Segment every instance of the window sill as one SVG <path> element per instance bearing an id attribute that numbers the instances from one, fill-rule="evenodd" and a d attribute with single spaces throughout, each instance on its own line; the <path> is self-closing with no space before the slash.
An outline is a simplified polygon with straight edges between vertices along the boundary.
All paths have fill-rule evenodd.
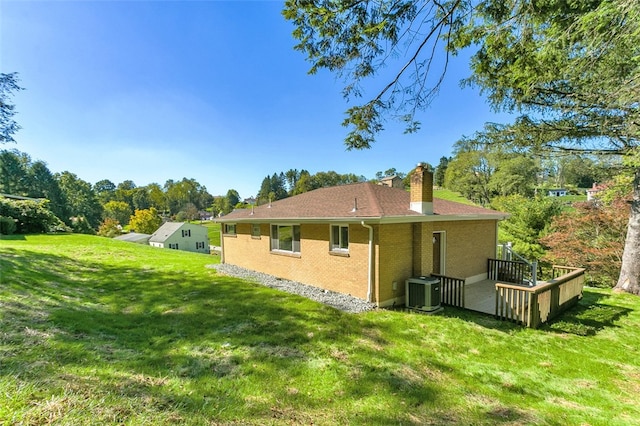
<path id="1" fill-rule="evenodd" d="M 348 251 L 342 251 L 330 250 L 329 253 L 329 255 L 341 257 L 350 257 L 350 255 Z"/>
<path id="2" fill-rule="evenodd" d="M 261 240 L 261 237 L 259 236 L 251 236 L 252 239 L 257 240 Z"/>
<path id="3" fill-rule="evenodd" d="M 288 257 L 301 258 L 301 254 L 299 253 L 292 252 L 286 251 L 276 250 L 272 250 L 271 249 L 270 254 L 275 255 L 284 256 Z"/>
<path id="4" fill-rule="evenodd" d="M 223 234 L 223 237 L 236 238 L 237 238 L 237 234 Z"/>

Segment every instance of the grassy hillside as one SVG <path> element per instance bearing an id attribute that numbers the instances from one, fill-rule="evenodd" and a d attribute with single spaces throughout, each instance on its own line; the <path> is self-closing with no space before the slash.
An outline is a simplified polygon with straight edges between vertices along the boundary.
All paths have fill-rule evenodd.
<path id="1" fill-rule="evenodd" d="M 433 317 L 381 310 L 353 316 L 302 298 L 218 274 L 209 267 L 216 257 L 145 247 L 93 236 L 59 235 L 14 237 L 0 241 L 0 424 L 138 424 L 153 425 L 250 424 L 383 425 L 395 424 L 480 425 L 621 425 L 640 424 L 640 410 L 636 401 L 640 390 L 640 360 L 637 355 L 640 338 L 640 298 L 589 288 L 579 308 L 542 331 L 526 329 L 485 316 L 451 308 Z"/>
<path id="2" fill-rule="evenodd" d="M 441 188 L 440 189 L 436 189 L 433 193 L 434 198 L 437 198 L 452 201 L 458 202 L 463 204 L 474 205 L 474 203 L 463 196 L 459 193 L 447 189 Z"/>
<path id="3" fill-rule="evenodd" d="M 220 246 L 220 224 L 210 221 L 206 221 L 200 225 L 207 227 L 209 240 L 210 245 Z"/>

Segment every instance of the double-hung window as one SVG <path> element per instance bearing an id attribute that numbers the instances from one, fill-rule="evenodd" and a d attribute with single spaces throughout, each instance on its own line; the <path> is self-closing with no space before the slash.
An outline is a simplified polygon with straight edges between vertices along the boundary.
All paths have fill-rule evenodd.
<path id="1" fill-rule="evenodd" d="M 344 252 L 348 252 L 349 248 L 349 225 L 331 225 L 331 233 L 330 250 L 333 251 Z"/>
<path id="2" fill-rule="evenodd" d="M 296 253 L 300 253 L 300 225 L 283 225 L 271 224 L 271 251 L 278 251 Z"/>

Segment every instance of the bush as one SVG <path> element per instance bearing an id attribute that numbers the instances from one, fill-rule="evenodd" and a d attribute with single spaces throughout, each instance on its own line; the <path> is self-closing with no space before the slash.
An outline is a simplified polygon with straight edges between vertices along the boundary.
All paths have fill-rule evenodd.
<path id="1" fill-rule="evenodd" d="M 121 230 L 122 228 L 118 220 L 111 218 L 106 218 L 100 225 L 99 229 L 97 234 L 104 237 L 113 238 L 121 234 Z"/>
<path id="2" fill-rule="evenodd" d="M 14 218 L 16 227 L 15 232 L 20 234 L 53 232 L 59 229 L 65 229 L 65 224 L 47 208 L 47 201 L 15 200 L 0 198 L 0 216 L 9 217 Z"/>
<path id="3" fill-rule="evenodd" d="M 71 217 L 71 227 L 74 233 L 94 235 L 96 232 L 91 226 L 87 219 L 83 216 L 76 217 Z"/>
<path id="4" fill-rule="evenodd" d="M 12 217 L 10 217 L 0 216 L 0 234 L 5 235 L 9 235 L 13 234 L 16 230 L 17 229 L 16 220 Z"/>

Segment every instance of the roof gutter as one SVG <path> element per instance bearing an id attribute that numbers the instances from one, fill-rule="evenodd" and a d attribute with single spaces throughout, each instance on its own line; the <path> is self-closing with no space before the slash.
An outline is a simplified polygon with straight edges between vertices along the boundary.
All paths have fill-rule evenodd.
<path id="1" fill-rule="evenodd" d="M 365 220 L 370 223 L 383 224 L 395 224 L 410 223 L 433 222 L 485 220 L 503 220 L 509 217 L 511 214 L 503 213 L 480 214 L 422 215 L 391 216 L 351 217 L 289 217 L 285 218 L 267 217 L 260 218 L 250 217 L 227 218 L 214 220 L 214 222 L 221 223 L 262 223 L 266 222 L 275 223 L 291 223 L 298 224 L 303 223 L 352 222 L 361 222 Z"/>
<path id="2" fill-rule="evenodd" d="M 373 253 L 374 255 L 373 248 L 373 227 L 369 225 L 365 224 L 365 222 L 361 220 L 361 225 L 369 230 L 369 239 L 368 262 L 368 283 L 367 298 L 367 302 L 372 302 L 373 280 Z"/>

